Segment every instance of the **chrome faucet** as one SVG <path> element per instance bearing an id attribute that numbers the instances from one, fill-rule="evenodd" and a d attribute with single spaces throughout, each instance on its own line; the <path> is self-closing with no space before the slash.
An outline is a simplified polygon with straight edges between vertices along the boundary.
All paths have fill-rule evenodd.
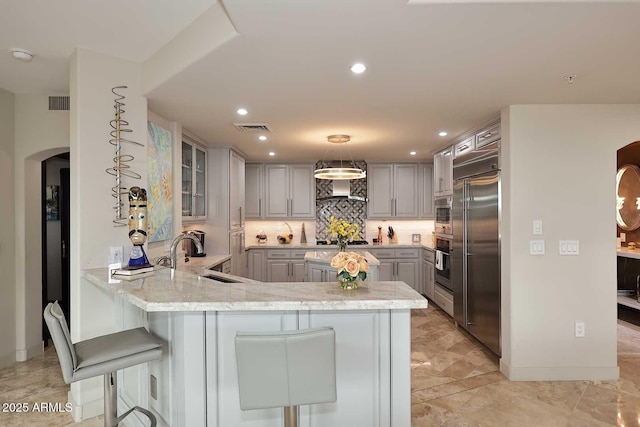
<path id="1" fill-rule="evenodd" d="M 171 269 L 175 269 L 177 264 L 177 247 L 180 242 L 185 239 L 189 239 L 193 241 L 196 247 L 197 253 L 200 254 L 204 252 L 204 249 L 200 240 L 190 231 L 186 231 L 175 238 L 172 242 L 170 250 L 170 253 L 168 257 L 164 256 L 157 259 L 155 264 L 164 264 L 165 261 L 169 260 L 169 266 Z"/>

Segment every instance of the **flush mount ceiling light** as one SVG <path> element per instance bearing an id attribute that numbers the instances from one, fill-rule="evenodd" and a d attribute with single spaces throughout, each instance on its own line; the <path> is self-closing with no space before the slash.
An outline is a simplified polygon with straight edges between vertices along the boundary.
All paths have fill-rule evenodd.
<path id="1" fill-rule="evenodd" d="M 274 152 L 269 152 L 268 155 L 271 156 L 275 156 L 276 153 Z"/>
<path id="2" fill-rule="evenodd" d="M 438 135 L 442 137 L 447 136 L 447 132 L 443 131 L 440 131 Z"/>
<path id="3" fill-rule="evenodd" d="M 240 108 L 237 110 L 237 114 L 242 115 L 247 115 L 248 113 L 248 111 L 244 108 Z"/>
<path id="4" fill-rule="evenodd" d="M 18 48 L 14 48 L 10 49 L 11 52 L 13 57 L 18 60 L 24 62 L 30 62 L 33 58 L 33 54 L 30 52 L 24 49 Z"/>
<path id="5" fill-rule="evenodd" d="M 350 162 L 352 167 L 344 167 L 342 160 L 339 161 L 335 167 L 322 168 L 314 171 L 314 177 L 319 179 L 336 180 L 360 179 L 366 177 L 366 172 L 356 167 L 352 158 Z M 350 141 L 350 135 L 337 134 L 339 135 L 331 135 L 327 137 L 328 141 L 335 144 L 343 144 Z"/>
<path id="6" fill-rule="evenodd" d="M 356 74 L 360 74 L 366 71 L 366 67 L 364 64 L 360 63 L 356 63 L 350 68 L 352 72 Z"/>
<path id="7" fill-rule="evenodd" d="M 267 139 L 268 138 L 264 135 L 261 135 L 257 138 L 261 141 L 266 141 Z"/>
<path id="8" fill-rule="evenodd" d="M 409 153 L 411 156 L 414 156 L 418 153 L 416 151 L 412 151 Z"/>

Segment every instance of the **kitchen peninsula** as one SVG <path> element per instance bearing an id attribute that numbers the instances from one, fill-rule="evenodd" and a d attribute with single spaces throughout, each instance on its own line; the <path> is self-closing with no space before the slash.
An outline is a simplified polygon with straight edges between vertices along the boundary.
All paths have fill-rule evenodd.
<path id="1" fill-rule="evenodd" d="M 143 325 L 166 342 L 163 359 L 150 364 L 149 369 L 158 390 L 149 390 L 148 375 L 135 373 L 125 378 L 121 392 L 126 395 L 120 402 L 127 406 L 138 403 L 146 404 L 149 393 L 158 397 L 148 399 L 148 405 L 164 423 L 158 425 L 184 426 L 251 426 L 278 427 L 282 425 L 282 410 L 268 409 L 242 412 L 239 407 L 234 342 L 236 331 L 276 331 L 331 326 L 336 332 L 337 403 L 310 405 L 300 407 L 300 425 L 339 425 L 410 426 L 410 309 L 427 307 L 427 301 L 403 282 L 366 281 L 356 291 L 343 291 L 336 282 L 251 283 L 223 283 L 188 272 L 159 268 L 152 276 L 110 284 L 106 269 L 85 270 L 82 274 L 83 285 L 93 285 L 113 296 L 120 328 L 126 329 Z M 139 399 L 125 397 L 131 387 L 139 392 Z"/>

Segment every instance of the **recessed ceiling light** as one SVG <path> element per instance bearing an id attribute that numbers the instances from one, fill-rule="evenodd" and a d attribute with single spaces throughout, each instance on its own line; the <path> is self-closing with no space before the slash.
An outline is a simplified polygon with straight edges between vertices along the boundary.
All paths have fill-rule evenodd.
<path id="1" fill-rule="evenodd" d="M 248 113 L 248 111 L 244 108 L 240 108 L 237 110 L 237 114 L 242 115 L 247 115 Z"/>
<path id="2" fill-rule="evenodd" d="M 275 152 L 269 152 L 268 155 L 271 156 L 275 156 Z"/>
<path id="3" fill-rule="evenodd" d="M 360 63 L 355 63 L 357 64 L 352 65 L 351 70 L 353 73 L 358 74 L 362 73 L 366 70 L 366 66 L 364 64 Z"/>
<path id="4" fill-rule="evenodd" d="M 261 135 L 257 138 L 261 141 L 266 141 L 267 139 L 268 138 L 264 135 Z"/>
<path id="5" fill-rule="evenodd" d="M 440 131 L 438 135 L 442 137 L 447 136 L 447 132 L 443 131 Z"/>
<path id="6" fill-rule="evenodd" d="M 417 154 L 416 151 L 411 151 L 409 154 L 412 156 L 416 155 Z"/>

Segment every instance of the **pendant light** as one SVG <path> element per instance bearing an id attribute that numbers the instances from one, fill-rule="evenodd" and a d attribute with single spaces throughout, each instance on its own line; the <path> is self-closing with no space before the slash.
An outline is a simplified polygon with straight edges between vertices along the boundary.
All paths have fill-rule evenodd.
<path id="1" fill-rule="evenodd" d="M 360 179 L 366 177 L 366 172 L 356 167 L 352 158 L 350 164 L 353 167 L 345 167 L 341 159 L 335 167 L 322 168 L 314 171 L 314 177 L 319 179 L 336 180 L 341 180 Z M 343 144 L 350 141 L 350 135 L 340 135 L 330 135 L 326 138 L 330 143 L 339 144 Z M 345 165 L 349 166 L 349 164 Z"/>

